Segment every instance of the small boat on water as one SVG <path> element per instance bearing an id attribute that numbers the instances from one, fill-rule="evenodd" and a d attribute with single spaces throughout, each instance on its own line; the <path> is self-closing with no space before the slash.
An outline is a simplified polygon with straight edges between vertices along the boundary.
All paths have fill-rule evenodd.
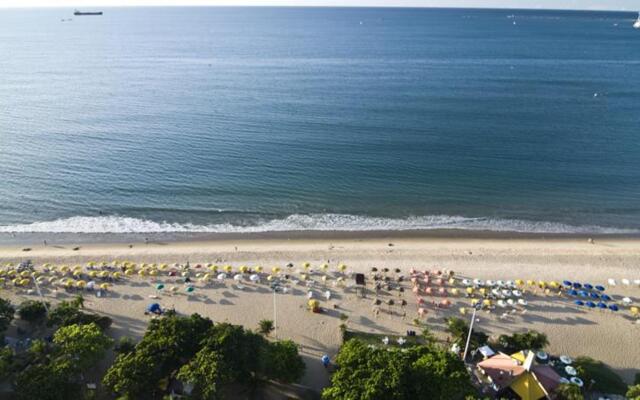
<path id="1" fill-rule="evenodd" d="M 94 12 L 82 12 L 78 10 L 75 10 L 74 13 L 75 16 L 90 16 L 103 15 L 103 13 L 102 11 Z"/>
<path id="2" fill-rule="evenodd" d="M 640 29 L 640 13 L 638 14 L 638 18 L 635 22 L 633 26 L 636 29 Z"/>

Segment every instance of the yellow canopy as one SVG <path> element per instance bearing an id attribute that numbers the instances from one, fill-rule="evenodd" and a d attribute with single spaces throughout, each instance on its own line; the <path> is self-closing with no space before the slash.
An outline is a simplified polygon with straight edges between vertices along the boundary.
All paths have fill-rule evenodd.
<path id="1" fill-rule="evenodd" d="M 540 384 L 535 377 L 531 372 L 527 371 L 517 378 L 510 386 L 510 387 L 515 393 L 519 395 L 522 400 L 537 400 L 545 398 L 546 394 Z"/>

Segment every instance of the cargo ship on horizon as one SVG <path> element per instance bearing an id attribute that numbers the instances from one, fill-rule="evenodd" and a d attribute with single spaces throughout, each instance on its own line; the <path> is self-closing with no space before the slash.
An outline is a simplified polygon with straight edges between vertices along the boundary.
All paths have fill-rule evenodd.
<path id="1" fill-rule="evenodd" d="M 102 11 L 94 12 L 82 12 L 78 10 L 74 10 L 74 15 L 77 16 L 90 16 L 99 15 L 103 15 L 103 13 Z"/>

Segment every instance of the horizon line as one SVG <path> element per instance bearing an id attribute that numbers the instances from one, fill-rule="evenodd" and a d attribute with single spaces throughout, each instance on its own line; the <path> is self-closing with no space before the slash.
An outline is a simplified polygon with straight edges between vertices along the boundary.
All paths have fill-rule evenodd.
<path id="1" fill-rule="evenodd" d="M 60 5 L 14 6 L 0 4 L 0 10 L 12 9 L 16 10 L 47 9 L 75 9 L 82 8 L 86 9 L 99 7 L 108 9 L 123 8 L 337 8 L 346 9 L 350 8 L 363 9 L 420 9 L 461 10 L 510 10 L 533 11 L 565 11 L 588 12 L 636 12 L 636 10 L 623 9 L 573 8 L 548 8 L 544 7 L 538 8 L 506 7 L 457 6 L 423 6 L 373 5 L 279 5 L 243 4 L 239 5 L 223 4 L 160 4 L 138 5 Z"/>

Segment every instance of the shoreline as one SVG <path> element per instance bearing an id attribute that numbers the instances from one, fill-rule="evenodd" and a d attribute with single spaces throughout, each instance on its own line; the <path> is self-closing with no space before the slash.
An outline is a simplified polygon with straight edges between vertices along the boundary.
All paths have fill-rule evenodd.
<path id="1" fill-rule="evenodd" d="M 108 244 L 143 244 L 147 241 L 158 243 L 176 243 L 221 241 L 286 240 L 290 241 L 301 240 L 365 240 L 376 239 L 443 240 L 524 240 L 543 241 L 547 240 L 574 241 L 593 239 L 598 240 L 640 240 L 640 233 L 547 233 L 481 230 L 449 229 L 435 229 L 431 230 L 380 230 L 346 231 L 341 230 L 329 231 L 307 230 L 255 232 L 249 233 L 199 233 L 195 232 L 137 233 L 0 233 L 0 248 L 18 246 L 33 246 L 42 245 L 45 239 L 49 245 L 63 245 L 80 244 L 85 245 Z"/>

